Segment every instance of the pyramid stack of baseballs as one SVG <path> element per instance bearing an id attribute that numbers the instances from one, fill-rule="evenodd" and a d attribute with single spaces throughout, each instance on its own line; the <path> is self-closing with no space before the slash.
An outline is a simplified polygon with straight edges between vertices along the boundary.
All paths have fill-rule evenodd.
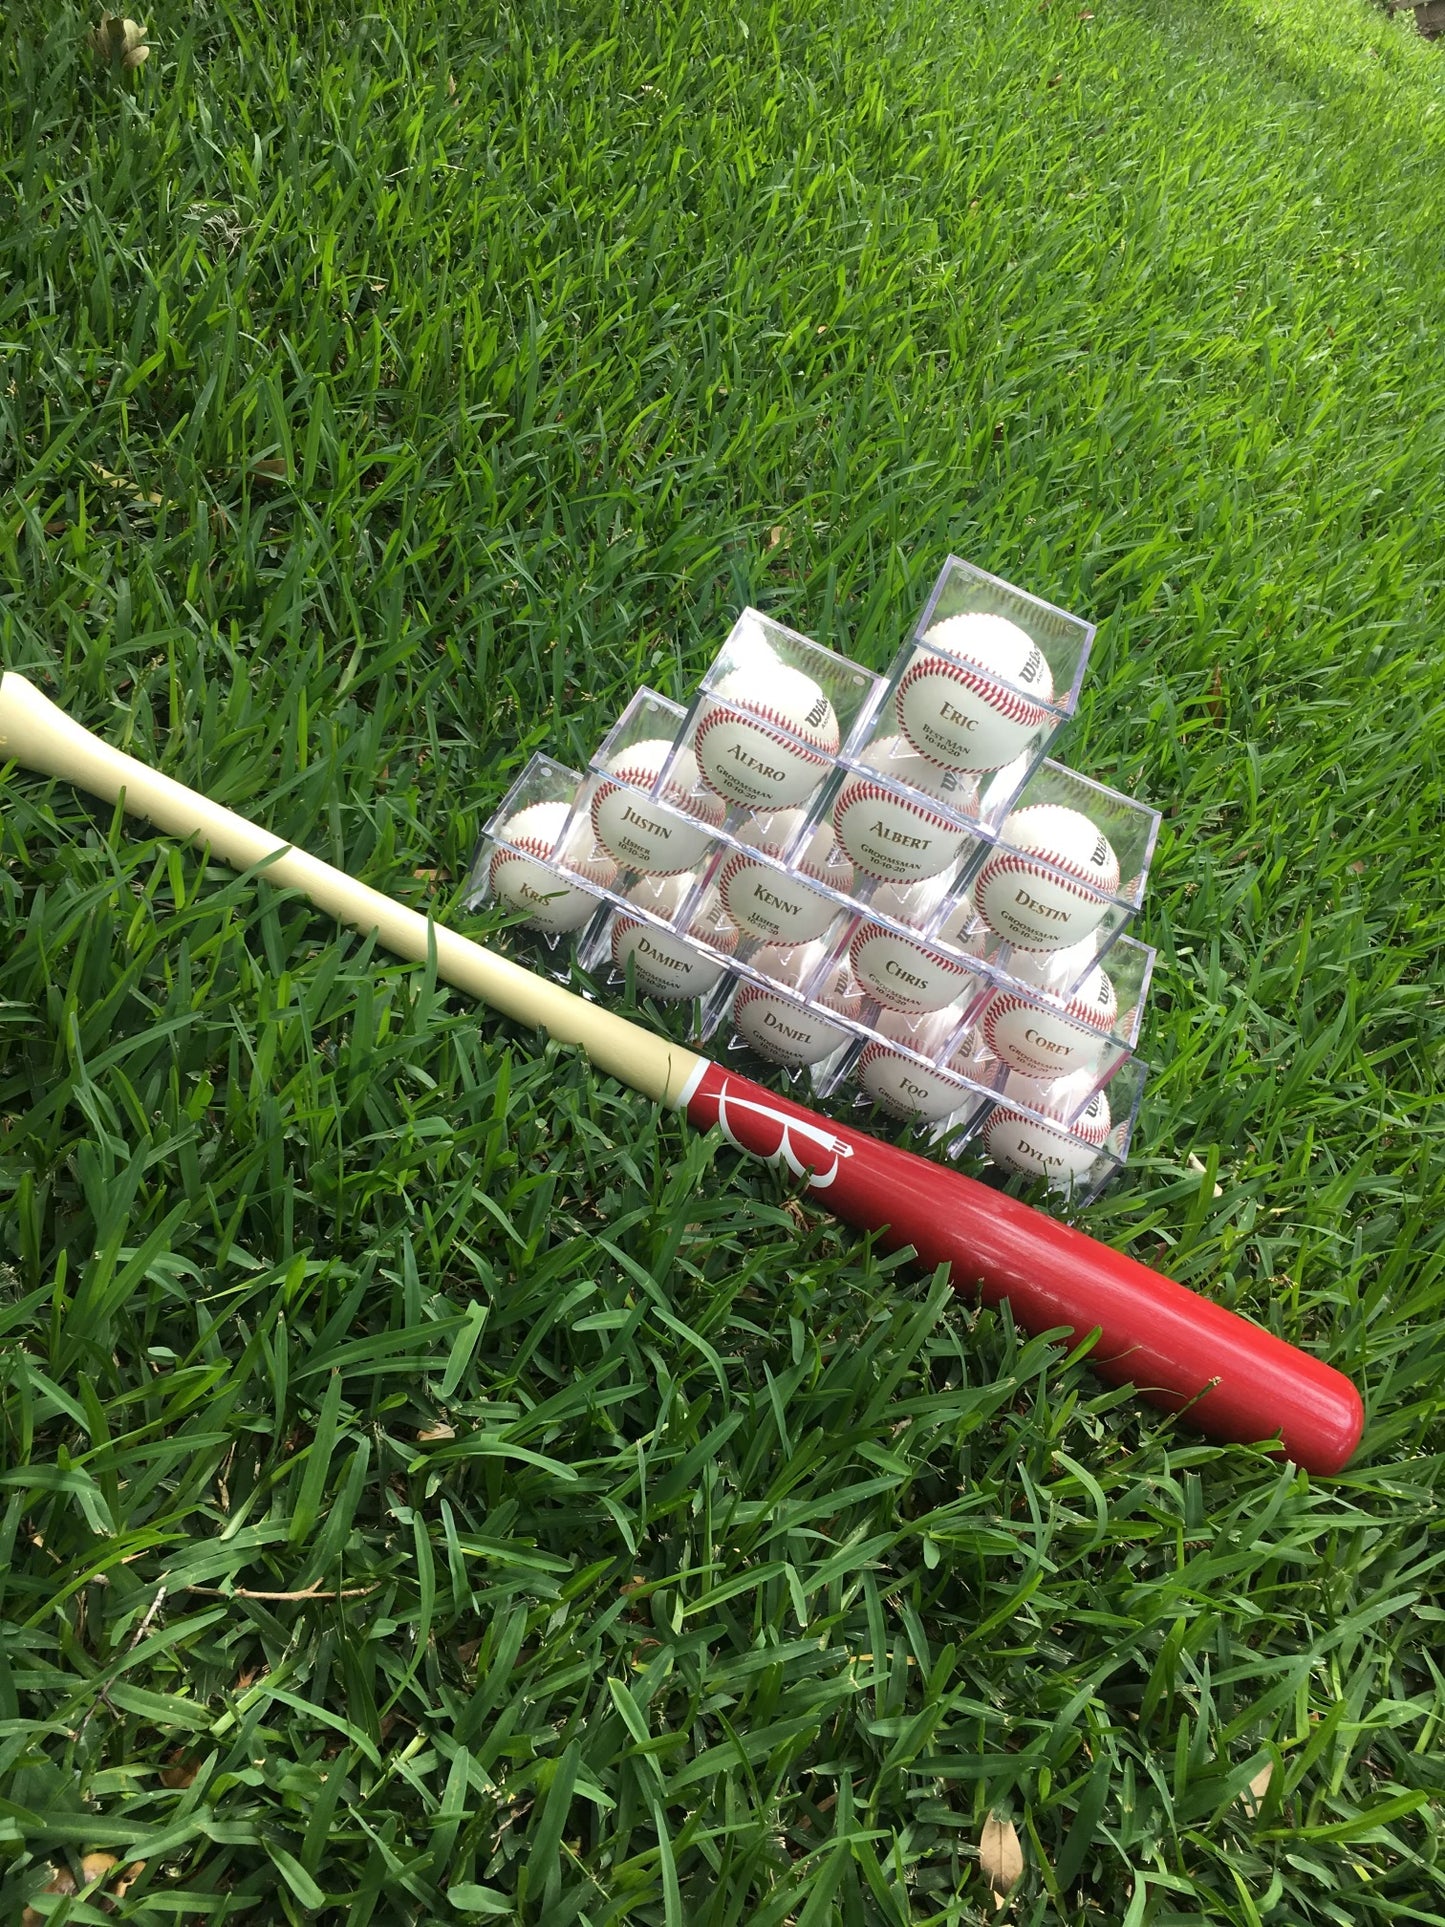
<path id="1" fill-rule="evenodd" d="M 586 776 L 535 757 L 485 833 L 475 894 L 490 894 L 553 943 L 575 935 L 585 967 L 631 981 L 639 995 L 692 1007 L 699 1036 L 727 1035 L 729 1049 L 809 1079 L 817 1096 L 869 1105 L 930 1132 L 949 1153 L 966 1143 L 1003 1169 L 1090 1194 L 1122 1163 L 1144 1073 L 1133 1052 L 1153 953 L 1123 933 L 1141 901 L 1158 818 L 1147 808 L 1043 758 L 1076 702 L 1093 628 L 950 557 L 919 626 L 883 678 L 748 609 L 687 708 L 642 689 L 601 745 Z"/>

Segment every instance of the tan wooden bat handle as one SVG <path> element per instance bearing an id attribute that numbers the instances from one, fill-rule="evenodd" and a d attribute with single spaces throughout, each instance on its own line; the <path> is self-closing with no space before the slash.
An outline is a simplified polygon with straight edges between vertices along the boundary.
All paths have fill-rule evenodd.
<path id="1" fill-rule="evenodd" d="M 263 865 L 266 881 L 295 889 L 339 922 L 376 936 L 394 954 L 423 964 L 434 950 L 439 978 L 507 1015 L 582 1048 L 593 1063 L 656 1101 L 678 1105 L 702 1060 L 695 1054 L 438 924 L 108 744 L 71 719 L 20 674 L 7 670 L 0 679 L 0 756 L 74 784 L 185 841 L 206 848 L 241 872 Z"/>

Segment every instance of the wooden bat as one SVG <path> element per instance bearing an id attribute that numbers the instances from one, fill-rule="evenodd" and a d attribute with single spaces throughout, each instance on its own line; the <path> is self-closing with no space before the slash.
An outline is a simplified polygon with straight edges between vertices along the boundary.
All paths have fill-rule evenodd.
<path id="1" fill-rule="evenodd" d="M 1107 1380 L 1133 1383 L 1141 1397 L 1168 1410 L 1187 1408 L 1187 1422 L 1221 1441 L 1277 1441 L 1281 1451 L 1312 1472 L 1333 1473 L 1346 1465 L 1362 1433 L 1363 1407 L 1353 1383 L 1328 1365 L 1161 1274 L 1010 1197 L 946 1167 L 815 1113 L 433 922 L 105 743 L 68 717 L 19 674 L 0 678 L 0 756 L 72 783 L 245 870 L 264 862 L 267 881 L 298 890 L 318 908 L 406 959 L 422 962 L 434 951 L 439 977 L 513 1018 L 582 1048 L 594 1064 L 655 1101 L 680 1109 L 698 1129 L 718 1128 L 738 1148 L 788 1168 L 833 1215 L 913 1251 L 926 1269 L 947 1262 L 957 1290 L 978 1290 L 989 1304 L 1007 1298 L 1019 1325 L 1033 1332 L 1063 1328 L 1077 1341 L 1099 1331 L 1090 1362 Z"/>

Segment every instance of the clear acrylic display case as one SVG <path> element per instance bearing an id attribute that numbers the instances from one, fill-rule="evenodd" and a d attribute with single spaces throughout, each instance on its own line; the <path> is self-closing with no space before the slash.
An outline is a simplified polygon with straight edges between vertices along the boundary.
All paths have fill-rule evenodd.
<path id="1" fill-rule="evenodd" d="M 1061 1121 L 1068 1102 L 1060 1103 L 1056 1094 L 1021 1081 L 1005 1082 L 992 1109 L 960 1130 L 950 1126 L 939 1133 L 945 1155 L 963 1164 L 991 1168 L 1007 1180 L 1008 1188 L 1025 1197 L 1057 1195 L 1083 1205 L 1098 1195 L 1126 1163 L 1149 1070 L 1142 1060 L 1131 1057 L 1121 1066 L 1105 1091 L 1095 1094 L 1093 1116 L 1076 1116 L 1072 1126 Z"/>
<path id="2" fill-rule="evenodd" d="M 725 807 L 729 832 L 760 811 L 806 807 L 830 772 L 834 758 L 858 742 L 881 697 L 882 681 L 859 665 L 752 609 L 744 610 L 707 672 L 687 715 L 681 738 L 701 771 L 703 783 Z"/>
<path id="3" fill-rule="evenodd" d="M 472 858 L 465 904 L 470 909 L 492 901 L 515 914 L 528 933 L 554 950 L 585 928 L 603 905 L 605 891 L 617 880 L 617 866 L 597 844 L 579 799 L 583 784 L 582 774 L 538 753 L 531 758 L 481 832 Z"/>
<path id="4" fill-rule="evenodd" d="M 986 930 L 983 953 L 987 960 L 1010 972 L 1014 955 L 1037 958 L 1066 951 L 1077 968 L 1072 981 L 1058 986 L 1072 991 L 1094 963 L 1101 960 L 1138 912 L 1144 897 L 1160 823 L 1158 811 L 1051 760 L 1035 772 L 1015 807 L 995 832 L 993 851 L 961 869 Z"/>
<path id="5" fill-rule="evenodd" d="M 876 886 L 866 909 L 857 909 L 842 938 L 852 967 L 866 995 L 880 1009 L 923 1015 L 972 995 L 987 998 L 993 983 L 981 963 L 985 935 L 967 891 L 951 892 L 933 880 L 914 885 Z"/>
<path id="6" fill-rule="evenodd" d="M 1158 813 L 1047 758 L 1048 743 L 1075 709 L 1094 626 L 952 556 L 885 679 L 750 608 L 741 614 L 689 705 L 640 688 L 582 774 L 536 755 L 488 822 L 473 858 L 467 904 L 494 901 L 516 915 L 502 939 L 543 946 L 553 972 L 569 968 L 572 952 L 604 982 L 675 1007 L 694 1038 L 724 1039 L 725 1060 L 773 1081 L 804 1081 L 821 1100 L 890 1115 L 950 1154 L 994 1164 L 1012 1186 L 1092 1197 L 1124 1162 L 1146 1073 L 1135 1053 L 1155 953 L 1126 933 L 1142 901 L 1159 827 Z"/>
<path id="7" fill-rule="evenodd" d="M 985 1115 L 1004 1070 L 984 1045 L 962 1004 L 922 1016 L 882 1011 L 857 1050 L 833 1068 L 826 1095 L 849 1100 L 857 1107 L 882 1111 L 894 1119 L 931 1134 L 945 1129 L 962 1130 Z"/>
<path id="8" fill-rule="evenodd" d="M 854 914 L 851 900 L 811 876 L 755 847 L 739 846 L 728 841 L 718 854 L 711 875 L 726 910 L 739 932 L 738 959 L 745 964 L 764 949 L 819 943 L 832 946 Z"/>
<path id="9" fill-rule="evenodd" d="M 625 901 L 610 894 L 610 915 L 589 927 L 580 947 L 580 961 L 589 972 L 605 981 L 625 982 L 630 976 L 639 994 L 664 1002 L 704 1001 L 726 981 L 739 934 L 728 918 L 715 887 L 702 878 L 690 875 L 638 878 Z"/>
<path id="10" fill-rule="evenodd" d="M 859 759 L 874 760 L 895 741 L 934 769 L 966 773 L 977 787 L 976 817 L 987 827 L 997 827 L 1075 709 L 1095 626 L 956 557 L 948 558 L 916 626 L 889 666 L 885 690 L 859 746 Z M 902 770 L 903 778 L 926 790 L 931 785 Z"/>
<path id="11" fill-rule="evenodd" d="M 841 760 L 811 806 L 807 819 L 812 827 L 830 824 L 840 848 L 854 868 L 853 898 L 866 906 L 882 884 L 888 888 L 935 881 L 940 889 L 965 881 L 969 859 L 983 860 L 978 824 L 967 812 L 967 793 L 945 800 L 872 766 L 850 758 Z"/>
<path id="12" fill-rule="evenodd" d="M 1121 936 L 1110 949 L 1107 966 L 1091 968 L 1078 988 L 1062 993 L 1048 987 L 1046 970 L 1035 973 L 1046 981 L 1029 981 L 998 972 L 976 1016 L 980 1034 L 993 1054 L 1018 1075 L 1057 1083 L 1060 1094 L 1074 1093 L 1068 1121 L 1085 1109 L 1096 1091 L 1107 1087 L 1136 1049 L 1155 952 L 1130 938 Z M 1016 952 L 1013 962 L 1020 969 L 1026 961 Z"/>
<path id="13" fill-rule="evenodd" d="M 1095 625 L 956 556 L 949 556 L 940 571 L 910 638 L 910 648 L 922 643 L 948 654 L 948 625 L 979 615 L 1003 621 L 1020 630 L 1043 658 L 1048 670 L 1046 681 L 1037 674 L 996 678 L 1029 705 L 1049 711 L 1055 728 L 1073 716 L 1096 632 Z"/>
<path id="14" fill-rule="evenodd" d="M 812 995 L 805 995 L 789 983 L 740 972 L 717 992 L 704 1013 L 702 1033 L 719 1062 L 765 1081 L 803 1082 L 818 1097 L 832 1087 L 839 1067 L 869 1038 L 866 1028 L 851 1014 L 856 1007 L 845 979 L 841 985 L 816 955 L 801 974 L 812 983 Z M 821 981 L 817 969 L 822 964 L 825 973 Z"/>
<path id="15" fill-rule="evenodd" d="M 637 691 L 594 755 L 579 806 L 589 813 L 599 843 L 615 858 L 623 874 L 680 874 L 698 869 L 713 853 L 712 833 L 723 823 L 727 811 L 719 799 L 701 783 L 694 760 L 679 739 L 685 710 L 654 691 L 644 688 Z"/>

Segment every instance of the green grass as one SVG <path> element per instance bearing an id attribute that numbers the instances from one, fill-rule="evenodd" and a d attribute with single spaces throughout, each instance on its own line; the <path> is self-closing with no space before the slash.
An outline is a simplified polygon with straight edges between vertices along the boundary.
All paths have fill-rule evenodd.
<path id="1" fill-rule="evenodd" d="M 68 788 L 13 772 L 3 781 L 0 991 L 0 1915 L 70 1920 L 939 1927 L 994 1918 L 977 1848 L 990 1812 L 1016 1827 L 1026 1864 L 1006 1921 L 1383 1925 L 1445 1920 L 1440 1361 L 1445 1352 L 1440 643 L 1445 604 L 1444 54 L 1358 0 L 1058 0 L 1046 7 L 891 0 L 300 9 L 208 0 L 153 16 L 155 52 L 133 87 L 92 71 L 75 6 L 20 0 L 0 39 L 0 649 L 90 726 L 389 890 L 423 904 L 534 747 L 579 763 L 639 679 L 684 694 L 744 601 L 881 667 L 950 548 L 1101 624 L 1069 762 L 1158 803 L 1167 823 L 1144 932 L 1162 951 L 1140 1151 L 1091 1227 L 1327 1356 L 1362 1383 L 1370 1424 L 1355 1466 L 1329 1482 L 1210 1445 L 800 1208 L 775 1179 L 283 900 L 177 855 Z M 38 1891 L 91 1850 L 146 1865 L 114 1907 Z"/>

